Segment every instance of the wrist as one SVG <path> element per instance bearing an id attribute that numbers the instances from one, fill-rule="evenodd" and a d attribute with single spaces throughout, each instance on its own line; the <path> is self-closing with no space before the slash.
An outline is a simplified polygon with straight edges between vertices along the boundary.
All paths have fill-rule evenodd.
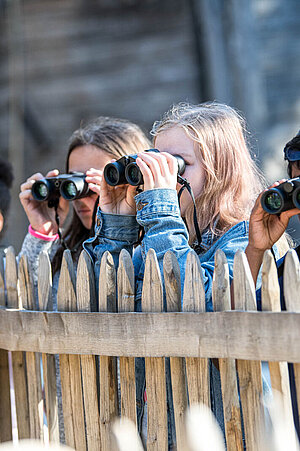
<path id="1" fill-rule="evenodd" d="M 52 231 L 48 231 L 50 232 L 46 234 L 47 233 L 40 232 L 34 229 L 33 229 L 31 225 L 29 225 L 28 230 L 29 234 L 39 239 L 41 239 L 45 241 L 54 241 L 59 238 L 58 232 L 54 234 Z"/>

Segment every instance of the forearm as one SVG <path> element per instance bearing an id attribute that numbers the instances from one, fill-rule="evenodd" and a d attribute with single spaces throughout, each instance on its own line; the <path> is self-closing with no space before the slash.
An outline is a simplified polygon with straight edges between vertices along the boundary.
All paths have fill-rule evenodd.
<path id="1" fill-rule="evenodd" d="M 256 287 L 256 284 L 259 272 L 263 259 L 264 254 L 264 250 L 253 248 L 249 243 L 245 251 L 253 279 L 255 285 Z"/>

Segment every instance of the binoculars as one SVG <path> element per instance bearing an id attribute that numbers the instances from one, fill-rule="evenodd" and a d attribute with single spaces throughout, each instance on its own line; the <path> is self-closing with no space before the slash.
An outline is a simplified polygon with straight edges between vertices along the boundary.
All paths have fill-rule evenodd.
<path id="1" fill-rule="evenodd" d="M 107 183 L 112 186 L 115 186 L 123 184 L 129 184 L 135 186 L 140 185 L 144 183 L 142 174 L 137 164 L 136 163 L 137 155 L 125 155 L 115 162 L 107 164 L 104 169 L 104 177 Z M 175 155 L 178 165 L 178 174 L 182 175 L 185 169 L 185 162 L 183 158 L 177 155 Z M 156 149 L 150 149 L 146 152 L 160 152 Z"/>
<path id="2" fill-rule="evenodd" d="M 75 172 L 71 174 L 62 174 L 55 177 L 48 177 L 41 180 L 37 180 L 33 185 L 31 190 L 34 199 L 38 201 L 48 201 L 49 207 L 54 207 L 60 196 L 61 196 L 70 201 L 88 196 L 90 193 L 88 184 L 85 180 L 85 174 L 80 172 Z"/>
<path id="3" fill-rule="evenodd" d="M 300 177 L 296 177 L 298 178 L 290 179 L 276 187 L 268 189 L 267 191 L 263 193 L 261 200 L 261 204 L 263 208 L 267 213 L 272 214 L 280 214 L 280 213 L 291 209 L 296 208 L 300 209 Z"/>

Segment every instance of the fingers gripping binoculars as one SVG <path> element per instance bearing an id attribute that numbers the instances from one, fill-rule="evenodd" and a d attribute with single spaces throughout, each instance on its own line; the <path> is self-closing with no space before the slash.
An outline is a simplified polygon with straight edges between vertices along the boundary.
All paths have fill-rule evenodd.
<path id="1" fill-rule="evenodd" d="M 300 177 L 298 177 L 293 179 L 289 179 L 276 187 L 268 189 L 267 191 L 263 193 L 261 200 L 261 204 L 263 208 L 267 213 L 272 214 L 280 214 L 280 213 L 291 209 L 296 208 L 300 209 Z"/>
<path id="2" fill-rule="evenodd" d="M 85 174 L 80 172 L 69 174 L 62 174 L 55 177 L 49 177 L 36 181 L 33 185 L 31 190 L 34 199 L 38 201 L 48 201 L 49 207 L 53 207 L 57 203 L 60 196 L 70 201 L 88 196 L 90 192 L 88 184 L 85 180 Z"/>
<path id="3" fill-rule="evenodd" d="M 104 177 L 107 183 L 112 186 L 115 186 L 123 184 L 129 184 L 135 186 L 141 185 L 144 183 L 142 174 L 137 164 L 136 163 L 137 155 L 127 155 L 122 157 L 118 160 L 105 166 L 104 171 Z M 178 165 L 178 174 L 182 175 L 185 169 L 185 162 L 183 158 L 177 155 L 175 155 Z M 160 152 L 156 149 L 150 149 L 146 152 Z"/>

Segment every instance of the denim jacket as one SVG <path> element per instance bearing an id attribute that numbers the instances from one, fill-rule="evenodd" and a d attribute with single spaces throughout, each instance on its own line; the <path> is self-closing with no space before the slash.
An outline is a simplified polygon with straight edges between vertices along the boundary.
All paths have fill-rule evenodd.
<path id="1" fill-rule="evenodd" d="M 95 236 L 84 242 L 84 248 L 89 252 L 95 264 L 96 277 L 99 273 L 101 257 L 107 249 L 112 255 L 117 269 L 120 250 L 124 248 L 133 254 L 136 282 L 136 312 L 141 310 L 141 302 L 142 285 L 146 255 L 150 248 L 155 250 L 163 278 L 162 264 L 164 255 L 169 249 L 174 253 L 179 263 L 181 275 L 182 289 L 185 273 L 185 265 L 187 256 L 191 248 L 188 243 L 188 232 L 184 222 L 181 217 L 176 190 L 169 189 L 155 189 L 140 193 L 135 197 L 137 209 L 137 216 L 124 216 L 109 214 L 103 214 L 98 208 L 95 230 Z M 217 249 L 222 249 L 227 257 L 230 278 L 232 279 L 234 255 L 238 249 L 245 250 L 248 242 L 248 222 L 244 221 L 235 225 L 218 239 L 210 232 L 205 232 L 202 237 L 202 241 L 199 256 L 205 289 L 207 311 L 212 311 L 212 283 L 214 267 L 214 256 Z M 211 390 L 212 408 L 222 428 L 223 422 L 223 413 L 219 372 L 215 369 L 214 365 L 210 365 L 211 377 Z M 139 427 L 141 422 L 145 383 L 143 359 L 136 359 L 137 408 Z M 172 407 L 169 377 L 167 377 L 169 437 L 169 444 L 175 441 L 174 423 Z M 144 228 L 145 233 L 141 245 L 133 251 L 133 245 L 137 242 L 140 225 Z"/>

